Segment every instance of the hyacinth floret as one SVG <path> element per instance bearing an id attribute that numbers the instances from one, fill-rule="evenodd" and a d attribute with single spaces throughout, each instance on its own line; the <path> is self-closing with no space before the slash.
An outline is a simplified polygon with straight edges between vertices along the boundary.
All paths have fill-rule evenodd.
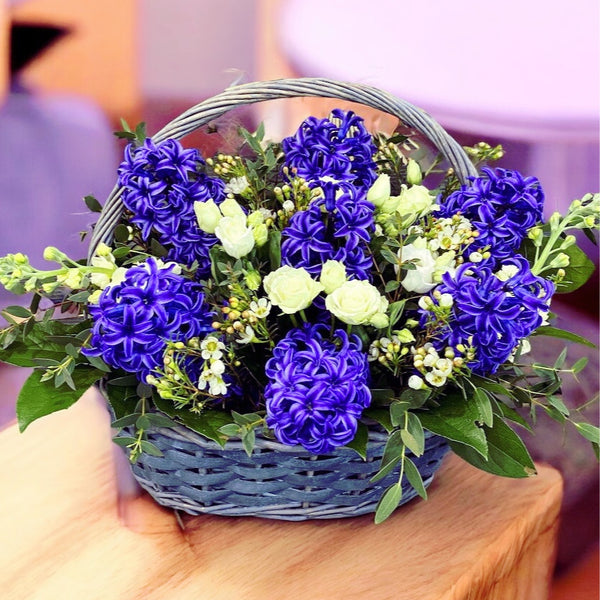
<path id="1" fill-rule="evenodd" d="M 204 162 L 197 149 L 184 149 L 178 141 L 169 139 L 157 144 L 148 138 L 140 147 L 127 146 L 124 159 L 119 169 L 119 184 L 124 186 L 123 203 L 132 214 L 130 221 L 140 229 L 142 239 L 147 240 L 153 232 L 157 232 L 160 243 L 168 250 L 167 258 L 190 266 L 196 260 L 199 264 L 199 275 L 207 275 L 210 269 L 209 250 L 217 241 L 215 236 L 206 234 L 199 229 L 193 208 L 194 202 L 212 199 L 219 204 L 225 197 L 225 183 L 221 180 L 196 171 Z"/>
<path id="2" fill-rule="evenodd" d="M 282 264 L 305 268 L 311 275 L 319 276 L 323 264 L 328 260 L 336 260 L 345 264 L 349 278 L 370 279 L 370 272 L 373 266 L 372 258 L 367 251 L 374 225 L 374 206 L 367 201 L 365 192 L 351 184 L 339 184 L 331 182 L 322 182 L 321 187 L 323 194 L 314 199 L 306 210 L 295 213 L 287 226 L 282 232 Z"/>
<path id="3" fill-rule="evenodd" d="M 495 170 L 484 167 L 482 176 L 471 178 L 469 185 L 463 185 L 460 190 L 454 192 L 441 202 L 441 209 L 438 216 L 449 217 L 460 212 L 478 232 L 478 237 L 470 247 L 471 251 L 490 247 L 492 259 L 498 261 L 513 255 L 517 250 L 530 229 L 542 220 L 544 193 L 538 179 L 534 177 L 526 177 L 517 171 L 499 168 Z"/>
<path id="4" fill-rule="evenodd" d="M 88 306 L 93 322 L 90 344 L 87 354 L 101 357 L 109 366 L 136 374 L 142 382 L 155 368 L 162 368 L 164 351 L 168 341 L 183 341 L 213 331 L 211 324 L 213 316 L 205 302 L 201 285 L 186 279 L 176 272 L 174 264 L 163 264 L 151 257 L 146 262 L 129 268 L 122 283 L 104 288 L 97 304 Z"/>
<path id="5" fill-rule="evenodd" d="M 294 135 L 286 138 L 281 142 L 285 157 L 285 165 L 291 169 L 295 169 L 296 174 L 312 184 L 319 185 L 319 179 L 328 178 L 338 181 L 348 181 L 367 190 L 376 179 L 376 165 L 373 159 L 376 149 L 370 133 L 366 129 L 362 119 L 350 111 L 337 109 L 331 112 L 331 118 L 319 119 L 311 116 L 305 120 Z"/>
<path id="6" fill-rule="evenodd" d="M 362 411 L 370 405 L 369 372 L 367 357 L 357 336 L 348 336 L 344 330 L 335 330 L 333 340 L 326 337 L 330 330 L 324 325 L 305 325 L 301 328 L 292 329 L 274 348 L 272 357 L 267 361 L 265 372 L 269 380 L 265 390 L 267 417 L 267 426 L 272 428 L 278 440 L 287 445 L 301 445 L 310 452 L 316 454 L 325 454 L 350 442 L 355 436 Z"/>
<path id="7" fill-rule="evenodd" d="M 443 276 L 442 282 L 434 291 L 443 294 L 451 294 L 453 301 L 450 319 L 439 332 L 434 344 L 438 350 L 447 346 L 455 348 L 459 345 L 475 347 L 475 360 L 467 365 L 474 373 L 484 375 L 496 372 L 501 365 L 507 361 L 520 341 L 526 338 L 543 323 L 554 288 L 553 283 L 532 274 L 527 259 L 518 255 L 504 261 L 503 270 L 511 274 L 507 278 L 500 276 L 491 269 L 489 265 L 468 263 L 461 265 L 453 276 L 448 273 Z M 421 323 L 425 324 L 431 317 L 428 310 L 421 308 Z M 431 294 L 431 300 L 435 303 L 435 295 Z"/>

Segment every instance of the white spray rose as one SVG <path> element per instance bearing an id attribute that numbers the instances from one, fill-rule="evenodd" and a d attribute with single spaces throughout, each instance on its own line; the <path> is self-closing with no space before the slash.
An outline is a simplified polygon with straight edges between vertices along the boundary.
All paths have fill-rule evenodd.
<path id="1" fill-rule="evenodd" d="M 204 202 L 198 201 L 194 202 L 194 208 L 199 228 L 203 231 L 210 234 L 214 234 L 216 228 L 223 215 L 216 204 L 211 198 L 210 200 Z"/>
<path id="2" fill-rule="evenodd" d="M 414 185 L 408 188 L 403 184 L 397 209 L 401 216 L 415 215 L 422 216 L 430 212 L 434 204 L 434 200 L 429 191 L 426 187 L 419 185 Z"/>
<path id="3" fill-rule="evenodd" d="M 329 294 L 342 285 L 347 280 L 346 273 L 346 268 L 344 264 L 335 260 L 327 260 L 323 265 L 320 277 L 320 281 L 324 288 L 325 293 Z"/>
<path id="4" fill-rule="evenodd" d="M 404 262 L 410 261 L 417 268 L 406 271 L 406 274 L 401 281 L 401 285 L 409 292 L 425 293 L 430 291 L 436 284 L 433 279 L 436 268 L 436 260 L 431 251 L 419 243 L 419 239 L 414 243 L 403 246 L 398 253 L 399 257 Z"/>
<path id="5" fill-rule="evenodd" d="M 246 225 L 246 218 L 244 214 L 240 216 L 228 217 L 221 218 L 214 232 L 220 241 L 226 253 L 235 258 L 240 258 L 246 255 L 254 248 L 255 242 L 253 230 Z"/>
<path id="6" fill-rule="evenodd" d="M 339 319 L 345 323 L 352 325 L 371 324 L 375 326 L 381 326 L 385 320 L 380 317 L 386 313 L 388 306 L 388 300 L 380 294 L 376 287 L 364 280 L 348 280 L 326 297 L 325 303 L 327 309 Z"/>
<path id="7" fill-rule="evenodd" d="M 288 266 L 283 266 L 267 275 L 262 282 L 266 293 L 270 301 L 281 309 L 285 314 L 293 314 L 308 307 L 319 293 L 323 290 L 323 286 L 314 280 L 304 268 L 295 268 Z"/>

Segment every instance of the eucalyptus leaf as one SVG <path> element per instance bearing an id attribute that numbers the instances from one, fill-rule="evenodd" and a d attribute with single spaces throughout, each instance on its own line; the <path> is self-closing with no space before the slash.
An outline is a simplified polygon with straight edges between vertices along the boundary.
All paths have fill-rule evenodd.
<path id="1" fill-rule="evenodd" d="M 558 328 L 550 326 L 543 326 L 534 331 L 532 335 L 539 336 L 548 336 L 575 342 L 576 343 L 592 348 L 597 346 L 585 338 L 574 333 Z"/>
<path id="2" fill-rule="evenodd" d="M 401 430 L 401 434 L 402 440 L 408 449 L 416 456 L 421 456 L 424 451 L 425 439 L 423 427 L 419 418 L 415 413 L 407 412 L 408 418 L 407 427 Z"/>
<path id="3" fill-rule="evenodd" d="M 374 520 L 375 524 L 379 524 L 388 518 L 398 506 L 402 498 L 402 487 L 400 483 L 396 483 L 388 488 L 381 497 L 376 508 Z"/>
<path id="4" fill-rule="evenodd" d="M 162 457 L 163 455 L 162 451 L 158 447 L 152 443 L 146 440 L 142 440 L 140 443 L 141 449 L 144 452 L 152 456 Z"/>
<path id="5" fill-rule="evenodd" d="M 414 463 L 409 459 L 411 458 L 406 457 L 404 463 L 404 474 L 409 482 L 415 490 L 420 497 L 426 500 L 427 498 L 427 494 L 421 475 L 418 470 Z"/>
<path id="6" fill-rule="evenodd" d="M 394 427 L 402 426 L 406 418 L 406 412 L 410 407 L 410 403 L 406 401 L 395 400 L 390 406 L 390 412 L 391 422 Z"/>
<path id="7" fill-rule="evenodd" d="M 383 478 L 393 471 L 396 466 L 402 459 L 405 449 L 405 448 L 402 438 L 401 432 L 398 430 L 391 433 L 385 445 L 380 467 L 379 471 L 371 478 L 370 482 L 375 482 Z"/>

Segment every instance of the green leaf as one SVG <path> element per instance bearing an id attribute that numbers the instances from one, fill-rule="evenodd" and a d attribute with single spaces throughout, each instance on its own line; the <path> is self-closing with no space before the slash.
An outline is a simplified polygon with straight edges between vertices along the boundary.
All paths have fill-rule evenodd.
<path id="1" fill-rule="evenodd" d="M 76 402 L 102 375 L 98 370 L 89 368 L 74 369 L 72 376 L 76 389 L 62 387 L 57 389 L 51 382 L 41 381 L 42 371 L 34 371 L 26 381 L 19 394 L 16 407 L 19 429 L 22 433 L 34 420 L 60 410 L 66 409 Z"/>
<path id="2" fill-rule="evenodd" d="M 142 440 L 140 443 L 141 449 L 144 452 L 152 456 L 162 457 L 163 455 L 162 451 L 156 446 L 152 443 L 146 440 Z"/>
<path id="3" fill-rule="evenodd" d="M 176 409 L 171 402 L 157 396 L 152 400 L 158 409 L 179 422 L 196 432 L 216 442 L 222 446 L 227 442 L 226 438 L 219 432 L 219 428 L 223 426 L 231 423 L 231 416 L 225 412 L 213 409 L 205 409 L 201 414 L 192 413 L 186 409 Z"/>
<path id="4" fill-rule="evenodd" d="M 401 434 L 402 440 L 408 449 L 416 456 L 421 456 L 424 451 L 425 439 L 423 427 L 419 418 L 415 413 L 409 412 L 408 414 L 408 420 L 407 427 L 401 430 Z"/>
<path id="5" fill-rule="evenodd" d="M 251 456 L 254 448 L 255 442 L 256 433 L 254 428 L 244 428 L 242 435 L 242 443 L 245 451 L 248 456 Z"/>
<path id="6" fill-rule="evenodd" d="M 588 362 L 589 362 L 588 357 L 582 357 L 579 359 L 573 364 L 572 369 L 574 374 L 578 374 L 579 373 L 587 366 Z"/>
<path id="7" fill-rule="evenodd" d="M 381 465 L 379 471 L 371 478 L 370 482 L 375 482 L 383 478 L 393 471 L 396 466 L 402 459 L 405 447 L 402 439 L 401 432 L 398 430 L 391 433 L 386 443 L 381 461 Z"/>
<path id="8" fill-rule="evenodd" d="M 390 414 L 389 410 L 385 409 L 377 408 L 369 408 L 363 411 L 363 416 L 373 420 L 380 424 L 389 434 L 394 428 L 391 421 Z"/>
<path id="9" fill-rule="evenodd" d="M 114 231 L 113 236 L 116 242 L 126 242 L 129 238 L 130 233 L 128 227 L 122 224 L 116 226 Z"/>
<path id="10" fill-rule="evenodd" d="M 241 430 L 240 426 L 234 423 L 230 423 L 219 428 L 219 432 L 222 433 L 228 437 L 241 437 Z"/>
<path id="11" fill-rule="evenodd" d="M 26 308 L 22 306 L 16 305 L 8 306 L 2 310 L 2 313 L 7 313 L 18 318 L 28 318 L 32 316 L 31 312 Z"/>
<path id="12" fill-rule="evenodd" d="M 474 388 L 473 398 L 480 416 L 480 422 L 491 427 L 493 424 L 493 412 L 490 398 L 485 390 L 481 388 Z"/>
<path id="13" fill-rule="evenodd" d="M 177 425 L 172 419 L 163 414 L 150 412 L 145 415 L 148 424 L 146 428 L 171 428 Z"/>
<path id="14" fill-rule="evenodd" d="M 127 436 L 117 436 L 112 438 L 112 441 L 116 444 L 122 447 L 127 447 L 137 442 L 136 438 Z"/>
<path id="15" fill-rule="evenodd" d="M 388 293 L 395 291 L 400 286 L 399 282 L 395 280 L 391 280 L 386 283 L 384 290 L 387 294 Z"/>
<path id="16" fill-rule="evenodd" d="M 480 418 L 479 410 L 474 402 L 466 402 L 459 394 L 452 394 L 442 399 L 440 405 L 419 413 L 420 420 L 424 428 L 447 439 L 464 444 L 472 448 L 483 457 L 487 457 L 488 451 L 485 433 L 476 423 Z"/>
<path id="17" fill-rule="evenodd" d="M 406 411 L 410 408 L 410 403 L 405 401 L 395 400 L 390 406 L 390 412 L 391 422 L 394 427 L 400 426 L 404 424 Z"/>
<path id="18" fill-rule="evenodd" d="M 570 412 L 569 410 L 560 397 L 551 395 L 547 399 L 549 404 L 558 410 L 562 414 L 569 417 Z"/>
<path id="19" fill-rule="evenodd" d="M 574 422 L 573 424 L 581 435 L 588 440 L 595 444 L 600 444 L 600 429 L 592 424 L 583 422 Z"/>
<path id="20" fill-rule="evenodd" d="M 497 475 L 514 478 L 524 478 L 535 474 L 535 466 L 524 444 L 517 434 L 501 419 L 495 419 L 493 427 L 484 426 L 488 449 L 488 460 L 483 458 L 470 447 L 450 440 L 450 446 L 455 453 L 474 466 L 487 472 Z"/>
<path id="21" fill-rule="evenodd" d="M 268 251 L 271 270 L 275 270 L 279 268 L 281 263 L 281 232 L 274 229 L 270 231 L 268 241 Z"/>
<path id="22" fill-rule="evenodd" d="M 575 342 L 582 345 L 592 348 L 597 346 L 585 338 L 576 334 L 559 328 L 548 326 L 538 327 L 532 335 L 543 335 L 557 338 Z"/>
<path id="23" fill-rule="evenodd" d="M 98 213 L 102 212 L 102 206 L 95 197 L 91 195 L 84 196 L 84 201 L 87 207 L 91 212 Z"/>
<path id="24" fill-rule="evenodd" d="M 387 489 L 382 496 L 379 501 L 376 508 L 374 520 L 375 524 L 379 524 L 388 518 L 398 506 L 402 498 L 402 485 L 398 482 Z"/>
<path id="25" fill-rule="evenodd" d="M 135 424 L 138 419 L 141 415 L 141 413 L 133 413 L 117 419 L 112 422 L 111 425 L 112 428 L 121 428 L 131 426 Z"/>
<path id="26" fill-rule="evenodd" d="M 398 321 L 402 315 L 406 301 L 407 300 L 400 300 L 392 303 L 389 307 L 389 319 L 390 323 L 389 326 L 390 330 Z"/>
<path id="27" fill-rule="evenodd" d="M 368 427 L 363 423 L 358 422 L 358 425 L 356 434 L 354 438 L 350 443 L 346 444 L 347 447 L 353 449 L 364 460 L 366 460 L 367 456 L 368 431 Z"/>
<path id="28" fill-rule="evenodd" d="M 573 245 L 561 251 L 569 256 L 569 265 L 564 268 L 565 274 L 564 279 L 559 282 L 556 287 L 556 293 L 569 293 L 579 288 L 586 283 L 592 274 L 595 268 L 594 264 L 587 256 L 577 245 Z M 555 273 L 556 269 L 544 272 L 544 277 L 548 277 Z"/>
<path id="29" fill-rule="evenodd" d="M 415 390 L 411 388 L 407 388 L 402 392 L 400 396 L 400 400 L 407 402 L 409 402 L 411 409 L 417 409 L 422 407 L 431 395 L 431 390 Z"/>
<path id="30" fill-rule="evenodd" d="M 389 263 L 393 265 L 399 265 L 399 259 L 396 253 L 391 251 L 390 249 L 383 245 L 380 250 L 381 256 Z"/>
<path id="31" fill-rule="evenodd" d="M 407 479 L 419 496 L 426 500 L 427 496 L 426 490 L 420 473 L 415 465 L 410 458 L 406 457 L 404 463 L 404 473 Z"/>

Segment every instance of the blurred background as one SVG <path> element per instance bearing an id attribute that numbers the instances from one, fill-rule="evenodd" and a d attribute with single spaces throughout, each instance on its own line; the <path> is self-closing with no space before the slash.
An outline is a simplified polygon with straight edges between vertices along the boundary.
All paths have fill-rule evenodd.
<path id="1" fill-rule="evenodd" d="M 500 165 L 538 176 L 546 192 L 548 211 L 565 210 L 572 200 L 600 188 L 598 177 L 600 90 L 600 10 L 597 0 L 552 1 L 506 0 L 502 5 L 465 0 L 410 3 L 403 0 L 233 0 L 105 0 L 101 3 L 72 0 L 0 0 L 0 255 L 23 250 L 38 267 L 44 246 L 56 245 L 74 257 L 84 256 L 86 248 L 79 235 L 93 220 L 81 199 L 90 193 L 103 202 L 114 184 L 123 146 L 113 135 L 123 117 L 132 126 L 143 120 L 152 134 L 184 109 L 236 83 L 293 76 L 323 76 L 378 86 L 427 110 L 462 143 L 471 145 L 481 140 L 504 145 L 507 153 Z M 553 423 L 545 423 L 530 444 L 537 458 L 560 468 L 566 483 L 555 598 L 597 598 L 598 578 L 598 470 L 593 454 L 580 440 L 565 434 Z M 297 98 L 243 109 L 234 119 L 251 128 L 263 119 L 272 138 L 291 133 L 308 114 L 324 114 L 340 102 Z M 598 342 L 598 275 L 567 303 L 556 301 L 556 311 L 563 315 L 562 326 Z M 573 347 L 571 360 L 586 354 L 591 362 L 578 381 L 565 382 L 565 399 L 572 408 L 598 398 L 598 352 Z M 0 373 L 8 399 L 0 405 L 0 424 L 15 418 L 10 400 L 24 375 L 5 368 Z M 391 117 L 359 109 L 369 123 L 390 130 L 396 125 Z M 214 136 L 199 133 L 186 141 L 209 153 L 215 150 Z M 551 361 L 560 350 L 546 343 L 535 352 Z M 598 265 L 598 249 L 589 242 L 584 248 Z M 0 292 L 0 306 L 15 302 Z M 586 414 L 597 421 L 597 403 Z"/>

